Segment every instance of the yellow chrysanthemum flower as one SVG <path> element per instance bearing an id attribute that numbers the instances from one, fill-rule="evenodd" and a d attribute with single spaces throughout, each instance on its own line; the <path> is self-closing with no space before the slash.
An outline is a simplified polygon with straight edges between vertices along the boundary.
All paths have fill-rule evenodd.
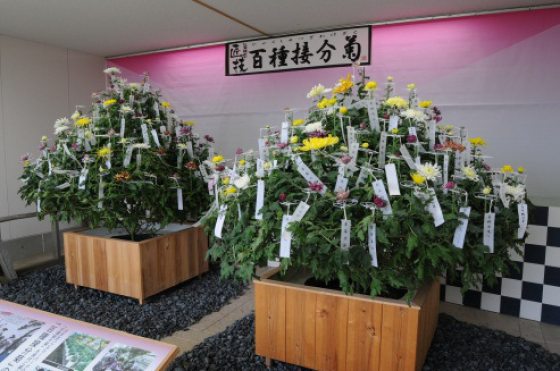
<path id="1" fill-rule="evenodd" d="M 473 138 L 469 138 L 469 142 L 472 143 L 470 144 L 476 147 L 479 146 L 483 146 L 486 144 L 485 140 L 481 137 L 475 137 Z"/>
<path id="2" fill-rule="evenodd" d="M 411 177 L 414 183 L 420 185 L 425 183 L 426 179 L 425 177 L 416 172 L 415 172 L 411 174 Z"/>
<path id="3" fill-rule="evenodd" d="M 241 167 L 245 166 L 246 162 L 246 160 L 242 159 L 238 161 L 239 166 Z"/>
<path id="4" fill-rule="evenodd" d="M 222 180 L 222 184 L 224 185 L 228 185 L 230 182 L 230 177 L 223 177 Z"/>
<path id="5" fill-rule="evenodd" d="M 298 143 L 299 141 L 299 137 L 297 136 L 292 136 L 290 139 L 290 143 L 293 144 Z"/>
<path id="6" fill-rule="evenodd" d="M 365 142 L 361 144 L 361 147 L 365 149 L 369 148 L 369 143 L 367 142 Z"/>
<path id="7" fill-rule="evenodd" d="M 376 90 L 377 88 L 377 82 L 375 81 L 369 81 L 365 84 L 364 89 L 365 91 L 369 91 Z"/>
<path id="8" fill-rule="evenodd" d="M 81 117 L 75 121 L 75 125 L 78 127 L 83 127 L 87 126 L 91 124 L 91 119 L 88 117 Z"/>
<path id="9" fill-rule="evenodd" d="M 492 188 L 489 186 L 487 186 L 483 188 L 482 192 L 484 195 L 488 195 L 492 193 Z"/>
<path id="10" fill-rule="evenodd" d="M 430 100 L 423 100 L 425 101 L 420 101 L 418 105 L 420 106 L 418 107 L 424 108 L 428 108 L 432 105 L 432 101 Z"/>
<path id="11" fill-rule="evenodd" d="M 236 193 L 237 189 L 233 186 L 230 186 L 228 187 L 224 190 L 225 195 L 226 194 L 227 195 L 231 195 Z"/>
<path id="12" fill-rule="evenodd" d="M 161 103 L 162 107 L 167 108 L 167 109 L 171 108 L 171 104 L 167 101 L 162 101 Z"/>
<path id="13" fill-rule="evenodd" d="M 416 84 L 414 83 L 409 83 L 411 84 L 407 84 L 407 89 L 410 91 L 416 88 Z"/>
<path id="14" fill-rule="evenodd" d="M 524 167 L 520 166 L 519 168 L 518 166 L 517 172 L 521 174 L 525 172 L 525 171 Z"/>
<path id="15" fill-rule="evenodd" d="M 339 113 L 343 115 L 347 114 L 348 112 L 348 108 L 344 106 L 341 106 L 339 109 Z"/>
<path id="16" fill-rule="evenodd" d="M 30 160 L 24 160 L 23 163 L 23 167 L 29 167 L 31 163 Z"/>
<path id="17" fill-rule="evenodd" d="M 195 125 L 194 121 L 183 121 L 182 124 L 184 126 L 189 126 L 191 127 Z"/>
<path id="18" fill-rule="evenodd" d="M 391 133 L 395 135 L 399 133 L 399 129 L 397 128 L 393 128 L 391 131 Z"/>
<path id="19" fill-rule="evenodd" d="M 312 150 L 319 150 L 329 146 L 335 145 L 339 142 L 339 138 L 328 135 L 330 136 L 319 138 L 321 137 L 314 137 L 306 139 L 305 138 L 302 143 L 304 145 L 298 149 L 304 152 Z"/>
<path id="20" fill-rule="evenodd" d="M 387 80 L 388 82 L 392 82 L 393 81 L 393 77 L 391 76 L 387 76 Z"/>
<path id="21" fill-rule="evenodd" d="M 304 124 L 305 122 L 305 120 L 303 119 L 295 119 L 292 124 L 292 126 L 300 126 Z"/>
<path id="22" fill-rule="evenodd" d="M 343 78 L 339 79 L 339 83 L 333 88 L 333 93 L 336 94 L 343 94 L 347 92 L 352 88 L 353 84 L 351 77 L 351 76 L 350 72 L 346 77 L 347 78 Z"/>
<path id="23" fill-rule="evenodd" d="M 341 145 L 339 149 L 341 152 L 347 152 L 348 150 L 347 146 L 343 145 Z"/>
<path id="24" fill-rule="evenodd" d="M 97 156 L 101 158 L 103 158 L 108 156 L 111 154 L 111 150 L 110 148 L 105 146 L 105 147 L 100 148 L 97 152 Z"/>
<path id="25" fill-rule="evenodd" d="M 48 137 L 46 136 L 42 136 L 41 138 L 41 142 L 48 142 Z"/>
<path id="26" fill-rule="evenodd" d="M 116 99 L 108 99 L 104 101 L 102 102 L 104 103 L 102 103 L 105 108 L 110 106 L 118 102 L 117 101 Z"/>
<path id="27" fill-rule="evenodd" d="M 224 161 L 224 157 L 221 155 L 215 155 L 212 159 L 211 161 L 216 164 L 219 163 L 220 163 Z"/>
<path id="28" fill-rule="evenodd" d="M 395 96 L 387 99 L 385 102 L 386 105 L 398 108 L 407 108 L 408 106 L 408 101 L 403 98 L 399 96 Z"/>
<path id="29" fill-rule="evenodd" d="M 513 171 L 513 167 L 510 165 L 504 165 L 501 169 L 502 172 L 505 173 L 512 173 Z"/>

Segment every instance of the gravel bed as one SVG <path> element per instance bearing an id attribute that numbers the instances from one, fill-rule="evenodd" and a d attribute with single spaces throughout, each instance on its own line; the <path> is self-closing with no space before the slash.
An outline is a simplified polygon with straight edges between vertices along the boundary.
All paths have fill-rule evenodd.
<path id="1" fill-rule="evenodd" d="M 442 313 L 439 318 L 439 324 L 423 370 L 494 370 L 519 370 L 560 370 L 560 356 L 549 352 L 539 345 L 502 332 L 462 322 Z M 254 355 L 254 315 L 250 315 L 236 322 L 221 333 L 207 339 L 191 351 L 180 356 L 168 370 L 175 371 L 195 370 L 199 371 L 224 370 L 267 370 L 263 358 Z M 274 362 L 270 370 L 306 370 L 299 367 Z"/>
<path id="2" fill-rule="evenodd" d="M 144 305 L 140 305 L 137 300 L 96 290 L 81 287 L 77 289 L 65 282 L 65 271 L 61 264 L 29 273 L 12 282 L 0 286 L 0 298 L 6 300 L 91 323 L 158 340 L 179 330 L 184 330 L 205 316 L 218 310 L 244 292 L 244 286 L 239 283 L 220 279 L 218 267 L 211 267 L 209 272 L 147 299 Z"/>

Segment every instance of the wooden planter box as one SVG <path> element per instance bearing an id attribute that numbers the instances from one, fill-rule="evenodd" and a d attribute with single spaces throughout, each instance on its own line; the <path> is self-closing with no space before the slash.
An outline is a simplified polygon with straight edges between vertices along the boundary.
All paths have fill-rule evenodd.
<path id="1" fill-rule="evenodd" d="M 67 282 L 76 286 L 83 286 L 138 299 L 141 305 L 146 298 L 208 271 L 208 264 L 206 260 L 206 254 L 208 247 L 208 239 L 201 227 L 188 227 L 165 232 L 161 235 L 147 240 L 136 242 L 112 238 L 102 235 L 95 235 L 94 231 L 71 232 L 64 233 L 64 242 L 66 277 Z"/>
<path id="2" fill-rule="evenodd" d="M 419 290 L 410 306 L 404 301 L 385 298 L 372 299 L 362 295 L 348 296 L 339 291 L 312 287 L 265 278 L 255 281 L 255 312 L 256 354 L 267 358 L 267 364 L 271 359 L 318 370 L 421 370 L 437 326 L 439 307 L 439 283 L 435 281 Z"/>

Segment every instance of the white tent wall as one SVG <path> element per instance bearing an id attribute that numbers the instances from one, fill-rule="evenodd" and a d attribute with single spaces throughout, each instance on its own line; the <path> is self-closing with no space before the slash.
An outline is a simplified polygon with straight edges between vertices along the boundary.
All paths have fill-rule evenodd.
<path id="1" fill-rule="evenodd" d="M 18 179 L 22 171 L 20 156 L 28 152 L 35 158 L 38 156 L 39 141 L 42 135 L 48 135 L 52 140 L 53 124 L 56 119 L 71 114 L 76 105 L 89 105 L 91 93 L 104 88 L 104 77 L 102 70 L 106 64 L 103 58 L 66 49 L 0 35 L 0 216 L 5 216 L 34 211 L 34 206 L 27 207 L 17 194 L 21 183 Z M 3 240 L 13 239 L 31 234 L 39 234 L 50 230 L 50 224 L 48 220 L 41 222 L 34 219 L 27 219 L 0 224 Z"/>

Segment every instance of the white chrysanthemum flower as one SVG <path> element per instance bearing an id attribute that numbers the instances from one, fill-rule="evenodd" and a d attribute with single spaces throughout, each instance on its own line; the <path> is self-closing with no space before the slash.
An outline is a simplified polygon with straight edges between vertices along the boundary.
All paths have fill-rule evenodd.
<path id="1" fill-rule="evenodd" d="M 66 126 L 62 125 L 62 126 L 55 127 L 55 135 L 59 135 L 70 129 L 68 126 Z"/>
<path id="2" fill-rule="evenodd" d="M 69 125 L 69 121 L 68 118 L 64 117 L 65 118 L 60 118 L 55 121 L 54 127 L 55 129 L 62 126 L 66 126 Z"/>
<path id="3" fill-rule="evenodd" d="M 113 75 L 120 74 L 121 72 L 119 68 L 115 67 L 108 67 L 110 68 L 106 68 L 103 72 L 108 75 Z"/>
<path id="4" fill-rule="evenodd" d="M 122 105 L 120 109 L 121 112 L 126 113 L 132 112 L 133 110 L 130 106 L 126 105 Z"/>
<path id="5" fill-rule="evenodd" d="M 427 117 L 425 113 L 421 111 L 413 109 L 407 109 L 401 113 L 401 116 L 405 118 L 412 119 L 417 120 L 415 121 L 425 122 L 425 121 Z"/>
<path id="6" fill-rule="evenodd" d="M 182 150 L 186 150 L 187 148 L 187 144 L 183 143 L 178 143 L 177 146 L 178 149 Z"/>
<path id="7" fill-rule="evenodd" d="M 441 171 L 438 165 L 435 165 L 429 162 L 424 163 L 424 164 L 417 166 L 417 172 L 428 180 L 433 181 L 438 177 L 441 175 Z"/>
<path id="8" fill-rule="evenodd" d="M 479 176 L 473 166 L 467 166 L 462 168 L 462 172 L 464 176 L 468 179 L 472 181 L 477 181 L 479 180 Z"/>
<path id="9" fill-rule="evenodd" d="M 81 117 L 81 116 L 80 112 L 76 110 L 71 116 L 71 118 L 74 122 L 75 121 L 79 118 Z"/>
<path id="10" fill-rule="evenodd" d="M 304 128 L 304 133 L 309 133 L 323 130 L 323 127 L 322 122 L 313 122 L 315 123 L 307 124 Z"/>
<path id="11" fill-rule="evenodd" d="M 505 193 L 511 196 L 514 201 L 519 202 L 523 201 L 526 192 L 524 184 L 520 184 L 516 186 L 509 185 L 505 185 Z"/>
<path id="12" fill-rule="evenodd" d="M 312 87 L 312 88 L 307 95 L 307 97 L 308 99 L 318 97 L 330 92 L 332 90 L 325 88 L 322 84 L 318 84 L 318 85 Z"/>
<path id="13" fill-rule="evenodd" d="M 235 187 L 238 189 L 244 189 L 248 187 L 250 183 L 250 177 L 246 174 L 238 178 L 233 182 Z"/>
<path id="14" fill-rule="evenodd" d="M 132 82 L 134 83 L 129 83 L 128 85 L 131 89 L 135 90 L 139 90 L 140 86 L 140 84 L 138 83 L 136 83 Z"/>
<path id="15" fill-rule="evenodd" d="M 488 186 L 485 186 L 482 191 L 482 192 L 484 195 L 488 195 L 492 193 L 492 187 Z"/>
<path id="16" fill-rule="evenodd" d="M 135 143 L 137 144 L 133 144 L 132 147 L 136 149 L 149 149 L 150 147 L 150 145 L 145 143 Z"/>

